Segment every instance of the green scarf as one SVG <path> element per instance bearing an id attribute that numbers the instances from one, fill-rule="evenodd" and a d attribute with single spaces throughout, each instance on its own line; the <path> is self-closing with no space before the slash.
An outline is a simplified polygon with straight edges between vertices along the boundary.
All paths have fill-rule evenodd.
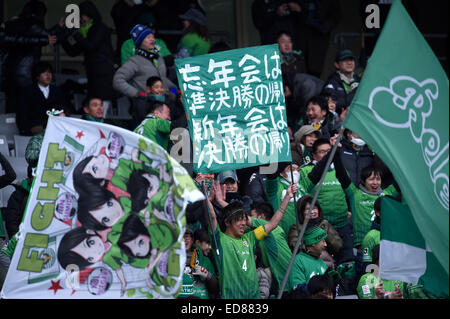
<path id="1" fill-rule="evenodd" d="M 91 121 L 93 121 L 103 123 L 104 121 L 104 119 L 102 118 L 96 118 L 92 116 L 89 114 L 85 113 L 86 120 Z"/>
<path id="2" fill-rule="evenodd" d="M 90 20 L 87 24 L 81 27 L 80 28 L 79 30 L 80 34 L 84 37 L 82 38 L 87 38 L 87 35 L 89 30 L 92 26 L 93 24 L 93 20 Z"/>

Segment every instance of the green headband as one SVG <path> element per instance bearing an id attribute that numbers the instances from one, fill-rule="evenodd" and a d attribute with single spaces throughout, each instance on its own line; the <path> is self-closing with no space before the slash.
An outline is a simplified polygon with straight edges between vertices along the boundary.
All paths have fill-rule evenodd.
<path id="1" fill-rule="evenodd" d="M 318 226 L 314 226 L 314 227 L 307 229 L 305 232 L 303 240 L 305 246 L 311 246 L 319 242 L 327 237 L 327 234 L 325 230 Z"/>

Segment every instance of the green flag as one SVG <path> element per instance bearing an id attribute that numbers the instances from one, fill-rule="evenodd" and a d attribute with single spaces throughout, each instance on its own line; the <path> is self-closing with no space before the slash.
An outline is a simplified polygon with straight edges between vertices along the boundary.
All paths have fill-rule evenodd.
<path id="1" fill-rule="evenodd" d="M 448 78 L 434 54 L 414 24 L 400 1 L 394 1 L 383 29 L 343 125 L 361 136 L 366 142 L 391 170 L 411 210 L 414 220 L 427 243 L 446 272 L 449 273 L 449 88 Z"/>
<path id="2" fill-rule="evenodd" d="M 183 103 L 187 115 L 190 134 L 193 143 L 194 159 L 194 171 L 203 173 L 223 171 L 261 165 L 269 163 L 291 161 L 291 156 L 281 69 L 281 62 L 277 44 L 232 50 L 176 60 L 179 85 L 183 92 Z"/>
<path id="3" fill-rule="evenodd" d="M 415 221 L 407 204 L 398 202 L 392 199 L 384 197 L 381 203 L 381 231 L 380 254 L 379 266 L 380 268 L 380 278 L 386 280 L 398 280 L 410 283 L 423 285 L 424 288 L 438 297 L 444 297 L 448 298 L 449 286 L 449 276 L 437 260 L 435 254 L 430 250 Z"/>

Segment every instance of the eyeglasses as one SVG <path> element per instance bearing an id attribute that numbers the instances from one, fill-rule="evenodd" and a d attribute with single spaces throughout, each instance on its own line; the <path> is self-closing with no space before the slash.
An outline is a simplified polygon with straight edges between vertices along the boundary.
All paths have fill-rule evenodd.
<path id="1" fill-rule="evenodd" d="M 326 153 L 330 152 L 331 148 L 327 150 L 320 150 L 316 151 L 316 153 L 321 154 L 328 154 Z"/>

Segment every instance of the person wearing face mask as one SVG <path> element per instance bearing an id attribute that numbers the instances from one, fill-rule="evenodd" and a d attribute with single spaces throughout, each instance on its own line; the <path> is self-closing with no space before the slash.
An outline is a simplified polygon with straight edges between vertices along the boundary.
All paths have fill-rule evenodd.
<path id="1" fill-rule="evenodd" d="M 291 183 L 297 185 L 297 192 L 295 198 L 298 199 L 302 197 L 306 193 L 299 183 L 300 177 L 299 168 L 297 164 L 286 162 L 280 162 L 278 165 L 278 170 L 273 174 L 267 175 L 266 184 L 266 192 L 268 200 L 274 209 L 275 210 L 279 208 L 288 188 Z M 291 226 L 296 224 L 296 219 L 294 202 L 294 198 L 292 198 L 288 205 L 285 213 L 279 225 L 283 230 L 285 234 L 285 238 L 287 239 L 287 235 Z M 291 166 L 293 171 L 291 173 Z"/>
<path id="2" fill-rule="evenodd" d="M 361 179 L 361 172 L 363 168 L 372 164 L 374 157 L 374 153 L 368 146 L 356 133 L 349 130 L 345 128 L 343 135 L 344 137 L 341 141 L 342 147 L 337 149 L 338 150 L 342 163 L 349 174 L 352 182 L 356 185 L 358 185 Z"/>

